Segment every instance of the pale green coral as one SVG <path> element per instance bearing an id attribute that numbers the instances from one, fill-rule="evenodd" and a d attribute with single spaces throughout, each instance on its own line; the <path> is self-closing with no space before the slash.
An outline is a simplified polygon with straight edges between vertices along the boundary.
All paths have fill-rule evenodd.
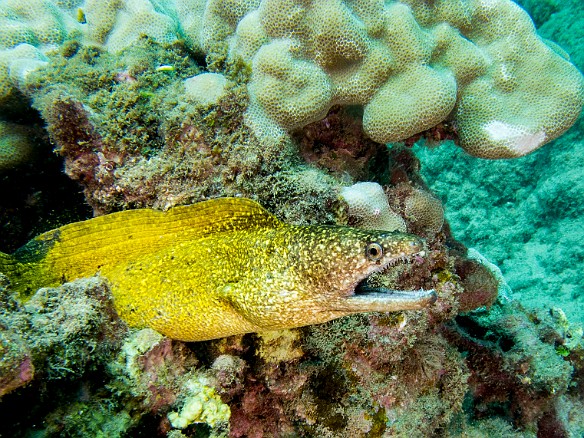
<path id="1" fill-rule="evenodd" d="M 274 130 L 278 127 L 287 130 L 297 128 L 309 123 L 323 118 L 328 110 L 332 94 L 332 85 L 326 73 L 317 65 L 309 61 L 294 58 L 291 53 L 292 42 L 285 40 L 277 40 L 263 46 L 254 58 L 253 65 L 253 75 L 254 79 L 249 86 L 252 104 L 248 112 L 249 117 L 248 121 L 258 133 L 275 122 Z"/>
<path id="2" fill-rule="evenodd" d="M 110 52 L 117 53 L 135 44 L 138 39 L 145 35 L 160 43 L 170 43 L 182 38 L 187 38 L 182 29 L 178 13 L 196 4 L 198 0 L 186 0 L 175 7 L 175 2 L 167 0 L 158 1 L 138 0 L 96 0 L 74 1 L 28 0 L 24 2 L 10 0 L 0 3 L 0 108 L 7 109 L 14 102 L 13 96 L 27 94 L 24 80 L 29 72 L 41 67 L 47 59 L 46 54 L 62 46 L 66 41 L 77 40 L 90 45 L 101 45 Z M 16 61 L 21 58 L 26 61 Z"/>
<path id="3" fill-rule="evenodd" d="M 231 58 L 240 56 L 252 63 L 253 73 L 249 88 L 251 101 L 246 120 L 263 140 L 287 130 L 294 129 L 321 118 L 333 104 L 364 104 L 364 130 L 374 140 L 380 142 L 399 141 L 432 127 L 444 120 L 454 121 L 459 131 L 461 146 L 474 155 L 489 158 L 501 158 L 525 155 L 564 132 L 577 118 L 583 102 L 584 83 L 579 72 L 537 35 L 529 16 L 510 0 L 498 0 L 489 2 L 445 0 L 431 5 L 424 1 L 390 2 L 361 1 L 347 2 L 340 0 L 299 4 L 288 0 L 264 0 L 260 6 L 243 17 L 233 34 L 228 37 Z"/>
<path id="4" fill-rule="evenodd" d="M 0 172 L 11 169 L 25 162 L 31 155 L 33 151 L 33 144 L 31 140 L 29 131 L 26 127 L 13 123 L 0 120 Z"/>
<path id="5" fill-rule="evenodd" d="M 166 7 L 169 2 L 165 1 L 157 2 L 152 2 L 141 0 L 129 0 L 124 2 L 98 1 L 88 2 L 85 12 L 87 19 L 88 27 L 99 29 L 96 35 L 110 52 L 117 53 L 135 43 L 144 34 L 161 43 L 169 43 L 179 38 L 178 24 L 172 9 Z M 106 23 L 112 25 L 108 29 Z"/>
<path id="6" fill-rule="evenodd" d="M 188 393 L 180 412 L 173 411 L 168 414 L 168 419 L 173 427 L 179 429 L 183 429 L 194 423 L 205 423 L 214 428 L 219 426 L 228 424 L 231 412 L 229 406 L 223 403 L 215 390 L 203 376 L 186 381 L 184 392 Z"/>
<path id="7" fill-rule="evenodd" d="M 28 43 L 36 46 L 43 45 L 57 45 L 63 43 L 74 26 L 74 19 L 66 14 L 53 2 L 48 0 L 29 0 L 25 1 L 7 0 L 0 5 L 0 40 L 0 48 L 2 49 L 14 47 L 22 43 Z"/>
<path id="8" fill-rule="evenodd" d="M 203 73 L 184 80 L 185 94 L 187 99 L 202 105 L 210 105 L 218 102 L 221 97 L 225 96 L 228 82 L 224 75 L 217 73 Z"/>
<path id="9" fill-rule="evenodd" d="M 46 64 L 48 60 L 37 48 L 29 44 L 24 43 L 12 48 L 4 50 L 0 50 L 0 108 L 2 108 L 7 112 L 12 112 L 17 107 L 23 104 L 23 93 L 19 90 L 23 90 L 25 81 L 29 73 Z"/>
<path id="10" fill-rule="evenodd" d="M 26 2 L 15 0 L 8 0 L 0 3 L 0 108 L 10 111 L 14 110 L 14 106 L 20 103 L 24 89 L 23 82 L 28 73 L 42 66 L 47 60 L 43 55 L 42 51 L 57 47 L 75 34 L 78 24 L 71 15 L 60 9 L 59 5 L 49 0 L 31 0 Z"/>

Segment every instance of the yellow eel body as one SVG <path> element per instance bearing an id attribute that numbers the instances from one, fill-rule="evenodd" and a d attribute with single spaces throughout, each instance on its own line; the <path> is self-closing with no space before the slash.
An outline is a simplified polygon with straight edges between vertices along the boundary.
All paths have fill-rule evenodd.
<path id="1" fill-rule="evenodd" d="M 294 226 L 283 223 L 253 200 L 240 198 L 221 198 L 186 206 L 176 207 L 164 212 L 148 209 L 129 210 L 67 225 L 40 235 L 12 255 L 0 254 L 0 271 L 10 279 L 12 288 L 26 298 L 40 287 L 52 286 L 98 273 L 108 281 L 118 313 L 130 326 L 152 328 L 171 338 L 187 341 L 199 341 L 252 332 L 297 327 L 324 322 L 353 313 L 376 311 L 391 311 L 423 308 L 435 300 L 434 291 L 380 291 L 365 287 L 361 293 L 357 286 L 372 273 L 385 269 L 388 265 L 416 255 L 423 255 L 423 242 L 416 236 L 397 232 L 373 231 L 337 226 Z"/>

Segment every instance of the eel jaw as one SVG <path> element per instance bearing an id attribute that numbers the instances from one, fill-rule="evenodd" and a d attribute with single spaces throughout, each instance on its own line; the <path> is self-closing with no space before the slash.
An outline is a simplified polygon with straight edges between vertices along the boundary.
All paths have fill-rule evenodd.
<path id="1" fill-rule="evenodd" d="M 354 294 L 344 299 L 344 306 L 346 310 L 350 310 L 354 312 L 389 312 L 407 310 L 415 310 L 422 309 L 436 302 L 437 297 L 436 293 L 433 289 L 427 290 L 412 290 L 408 291 L 394 290 L 383 288 L 375 288 L 364 286 L 357 286 Z"/>
<path id="2" fill-rule="evenodd" d="M 435 303 L 437 299 L 436 293 L 433 289 L 427 290 L 394 290 L 382 287 L 370 287 L 366 283 L 370 275 L 402 262 L 408 263 L 416 257 L 424 257 L 425 251 L 420 252 L 407 256 L 396 257 L 383 266 L 373 272 L 367 277 L 355 284 L 351 290 L 350 295 L 343 297 L 340 302 L 335 303 L 335 310 L 338 310 L 350 313 L 373 312 L 390 312 L 408 310 L 419 310 Z"/>

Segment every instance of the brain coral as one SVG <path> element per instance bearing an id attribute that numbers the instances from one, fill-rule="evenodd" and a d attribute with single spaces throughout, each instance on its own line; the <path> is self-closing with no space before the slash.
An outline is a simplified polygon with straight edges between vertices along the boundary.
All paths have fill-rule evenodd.
<path id="1" fill-rule="evenodd" d="M 249 86 L 251 102 L 247 115 L 248 123 L 263 137 L 302 127 L 321 118 L 334 104 L 358 104 L 364 107 L 364 131 L 377 143 L 400 141 L 430 128 L 444 120 L 452 121 L 458 129 L 461 146 L 472 155 L 488 158 L 505 158 L 525 155 L 564 132 L 578 117 L 583 101 L 584 80 L 576 68 L 550 45 L 538 36 L 528 15 L 511 0 L 407 0 L 396 2 L 376 0 L 324 1 L 264 0 L 260 2 L 232 0 L 241 7 L 217 14 L 217 0 L 209 0 L 206 7 L 216 14 L 206 14 L 202 24 L 203 45 L 210 51 L 213 41 L 210 30 L 222 25 L 218 43 L 228 41 L 231 58 L 239 56 L 252 64 L 252 78 Z"/>

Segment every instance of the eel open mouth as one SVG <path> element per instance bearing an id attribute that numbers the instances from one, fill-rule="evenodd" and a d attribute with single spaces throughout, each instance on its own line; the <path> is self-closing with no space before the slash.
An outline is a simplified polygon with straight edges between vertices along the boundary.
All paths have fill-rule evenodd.
<path id="1" fill-rule="evenodd" d="M 406 310 L 413 310 L 422 309 L 436 302 L 437 298 L 436 292 L 432 289 L 428 290 L 394 290 L 371 282 L 371 275 L 358 283 L 355 287 L 353 293 L 349 296 L 344 298 L 342 307 L 347 311 L 358 312 L 388 312 Z M 399 257 L 391 261 L 383 270 L 399 263 L 408 263 L 418 256 L 423 257 L 425 254 L 424 250 L 410 256 Z"/>
<path id="2" fill-rule="evenodd" d="M 433 289 L 429 290 L 397 290 L 381 287 L 369 286 L 366 279 L 357 285 L 353 295 L 346 299 L 353 305 L 366 306 L 370 306 L 376 309 L 370 311 L 381 311 L 410 310 L 424 308 L 436 302 L 437 298 L 436 292 Z"/>

